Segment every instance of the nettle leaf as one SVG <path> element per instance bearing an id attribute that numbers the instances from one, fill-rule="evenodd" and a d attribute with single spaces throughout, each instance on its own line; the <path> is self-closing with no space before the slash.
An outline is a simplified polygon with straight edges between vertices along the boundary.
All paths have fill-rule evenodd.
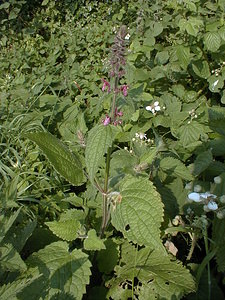
<path id="1" fill-rule="evenodd" d="M 9 218 L 3 214 L 0 217 L 0 242 L 4 239 L 7 233 L 10 229 L 13 224 L 17 218 L 22 208 L 21 206 L 17 211 L 12 214 Z"/>
<path id="2" fill-rule="evenodd" d="M 22 299 L 20 300 L 30 299 L 28 298 L 24 298 L 26 299 L 19 297 L 18 299 L 17 295 L 21 293 L 24 289 L 30 286 L 36 280 L 42 276 L 41 274 L 30 278 L 24 278 L 17 280 L 16 280 L 11 283 L 9 283 L 0 287 L 0 299 L 3 300 L 15 300 Z"/>
<path id="3" fill-rule="evenodd" d="M 172 157 L 165 157 L 167 158 L 163 158 L 160 162 L 160 168 L 169 175 L 175 177 L 179 177 L 186 180 L 192 180 L 193 178 L 193 177 L 190 172 L 184 164 L 180 161 L 179 160 Z"/>
<path id="4" fill-rule="evenodd" d="M 206 170 L 213 161 L 213 158 L 211 150 L 207 151 L 205 151 L 199 154 L 196 158 L 194 162 L 194 167 L 193 174 L 194 176 L 198 176 L 201 173 Z"/>
<path id="5" fill-rule="evenodd" d="M 139 251 L 137 255 L 137 259 L 135 267 L 136 273 L 137 278 L 143 283 L 143 289 L 147 289 L 149 291 L 149 295 L 154 295 L 163 299 L 171 299 L 175 296 L 177 296 L 179 300 L 183 295 L 195 291 L 195 283 L 193 278 L 189 271 L 178 261 L 171 261 L 169 256 L 162 256 L 160 252 L 156 250 L 152 251 L 148 248 L 144 248 Z M 132 270 L 129 271 L 132 273 Z"/>
<path id="6" fill-rule="evenodd" d="M 89 282 L 89 278 L 91 273 L 90 269 L 91 265 L 90 261 L 88 259 L 88 255 L 82 252 L 81 250 L 75 249 L 71 252 L 69 252 L 68 243 L 60 241 L 51 244 L 42 249 L 28 258 L 27 263 L 31 269 L 38 267 L 39 273 L 44 275 L 43 287 L 40 282 L 38 286 L 32 288 L 37 288 L 40 290 L 41 294 L 39 299 L 42 299 L 41 297 L 46 296 L 44 299 L 50 299 L 50 298 L 63 290 L 64 292 L 72 295 L 75 299 L 80 300 L 83 298 L 83 295 L 86 291 L 86 286 Z"/>
<path id="7" fill-rule="evenodd" d="M 147 179 L 138 179 L 128 176 L 121 184 L 121 195 L 122 199 L 121 202 L 112 213 L 112 223 L 115 228 L 123 233 L 124 237 L 133 242 L 142 245 L 148 245 L 160 249 L 164 249 L 160 237 L 160 227 L 163 220 L 163 205 L 160 196 L 151 182 Z"/>
<path id="8" fill-rule="evenodd" d="M 26 265 L 22 259 L 21 258 L 19 254 L 11 244 L 6 244 L 1 247 L 0 248 L 0 258 L 1 258 L 0 262 L 1 270 L 8 271 L 18 271 L 22 272 L 26 270 L 27 269 Z"/>
<path id="9" fill-rule="evenodd" d="M 84 249 L 89 250 L 97 250 L 106 249 L 105 245 L 104 244 L 103 240 L 101 240 L 98 236 L 97 238 L 96 231 L 93 229 L 92 229 L 88 231 L 88 236 L 84 241 Z"/>
<path id="10" fill-rule="evenodd" d="M 78 220 L 74 219 L 69 219 L 71 220 L 55 221 L 49 222 L 45 222 L 45 223 L 54 234 L 60 238 L 67 241 L 71 241 L 75 240 L 78 236 L 78 234 L 77 232 L 80 228 L 80 223 Z"/>
<path id="11" fill-rule="evenodd" d="M 206 47 L 206 49 L 212 52 L 216 52 L 219 48 L 221 43 L 221 38 L 219 33 L 215 32 L 207 32 L 204 36 L 204 43 Z"/>
<path id="12" fill-rule="evenodd" d="M 107 151 L 109 147 L 111 147 L 115 136 L 118 131 L 116 127 L 111 125 L 105 126 L 101 124 L 102 125 L 97 125 L 90 130 L 88 136 L 86 146 L 85 155 L 86 165 L 89 177 L 92 182 L 97 172 L 101 161 L 104 155 Z"/>
<path id="13" fill-rule="evenodd" d="M 71 153 L 67 147 L 58 139 L 49 133 L 45 132 L 39 132 L 35 133 L 29 133 L 25 136 L 36 143 L 41 149 L 47 157 L 58 173 L 71 183 L 76 186 L 82 185 L 86 181 L 79 156 L 75 153 Z"/>

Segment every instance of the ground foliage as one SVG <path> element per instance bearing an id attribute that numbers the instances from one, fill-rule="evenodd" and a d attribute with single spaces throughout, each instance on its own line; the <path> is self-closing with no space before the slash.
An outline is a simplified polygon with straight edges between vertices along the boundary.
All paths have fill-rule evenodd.
<path id="1" fill-rule="evenodd" d="M 225 164 L 225 94 L 224 90 L 225 68 L 225 45 L 224 0 L 212 1 L 199 0 L 137 1 L 87 1 L 81 0 L 45 1 L 8 0 L 0 3 L 0 70 L 0 98 L 1 102 L 0 139 L 1 212 L 0 221 L 0 299 L 215 299 L 223 299 L 225 235 Z M 121 93 L 117 100 L 117 108 L 123 112 L 122 124 L 118 126 L 101 124 L 106 114 L 110 113 L 112 95 L 102 90 L 102 78 L 108 78 L 110 49 L 121 25 L 128 26 L 125 75 L 121 80 L 121 84 L 128 86 L 128 95 Z M 188 193 L 199 192 L 210 191 L 211 195 L 202 203 L 188 202 Z M 105 172 L 107 176 L 107 187 L 103 189 Z M 108 206 L 104 206 L 104 198 L 108 201 Z"/>

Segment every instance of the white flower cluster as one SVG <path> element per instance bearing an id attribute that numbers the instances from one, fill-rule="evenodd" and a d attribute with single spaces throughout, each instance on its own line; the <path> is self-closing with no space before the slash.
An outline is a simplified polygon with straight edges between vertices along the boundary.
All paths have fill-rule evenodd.
<path id="1" fill-rule="evenodd" d="M 135 133 L 135 137 L 131 140 L 134 142 L 140 142 L 142 144 L 147 144 L 154 143 L 154 140 L 148 139 L 146 134 L 141 132 L 139 133 Z"/>
<path id="2" fill-rule="evenodd" d="M 130 34 L 129 33 L 125 36 L 125 40 L 129 40 L 130 38 Z"/>
<path id="3" fill-rule="evenodd" d="M 161 108 L 158 101 L 155 101 L 153 104 L 153 105 L 148 106 L 147 105 L 146 110 L 151 112 L 155 115 L 157 112 L 161 110 Z"/>
<path id="4" fill-rule="evenodd" d="M 188 196 L 189 201 L 193 201 L 195 202 L 204 204 L 204 207 L 203 207 L 206 212 L 212 211 L 216 211 L 218 209 L 218 205 L 215 200 L 217 197 L 216 195 L 212 194 L 209 192 L 202 193 L 192 192 L 193 193 L 189 193 Z"/>
<path id="5" fill-rule="evenodd" d="M 221 72 L 223 67 L 225 66 L 225 62 L 222 62 L 220 65 L 220 67 L 211 71 L 212 74 L 216 74 L 215 75 L 217 78 L 219 76 Z"/>

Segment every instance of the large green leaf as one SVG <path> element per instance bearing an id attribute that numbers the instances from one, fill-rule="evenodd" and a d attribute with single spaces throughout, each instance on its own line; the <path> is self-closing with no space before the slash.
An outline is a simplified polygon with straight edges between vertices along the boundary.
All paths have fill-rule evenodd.
<path id="1" fill-rule="evenodd" d="M 197 176 L 209 167 L 209 166 L 213 161 L 213 157 L 210 149 L 209 151 L 205 151 L 199 154 L 196 158 L 194 162 L 194 166 L 193 175 L 196 176 Z"/>
<path id="2" fill-rule="evenodd" d="M 96 231 L 93 229 L 92 229 L 88 231 L 88 235 L 86 239 L 84 241 L 84 249 L 89 250 L 99 250 L 104 249 L 106 248 L 104 244 L 103 240 L 101 240 L 98 236 L 97 238 Z"/>
<path id="3" fill-rule="evenodd" d="M 47 157 L 56 170 L 67 180 L 74 185 L 78 186 L 84 183 L 86 179 L 83 171 L 81 162 L 79 156 L 75 153 L 71 153 L 63 143 L 58 139 L 49 133 L 45 132 L 39 132 L 35 133 L 30 133 L 26 134 L 26 137 L 35 142 L 41 149 Z"/>
<path id="4" fill-rule="evenodd" d="M 0 260 L 1 272 L 2 270 L 7 271 L 19 271 L 21 272 L 26 270 L 26 265 L 22 259 L 21 258 L 19 254 L 14 248 L 11 244 L 6 244 L 1 247 L 0 248 Z"/>
<path id="5" fill-rule="evenodd" d="M 225 248 L 225 219 L 220 220 L 222 219 L 215 218 L 213 222 L 213 233 L 212 238 L 215 243 L 216 247 L 217 247 L 216 258 L 218 271 L 223 272 L 225 272 L 225 262 L 224 258 Z"/>
<path id="6" fill-rule="evenodd" d="M 20 208 L 12 214 L 9 218 L 3 214 L 0 217 L 0 242 L 5 238 L 7 233 L 10 229 L 13 224 L 17 218 L 20 212 L 21 208 Z"/>
<path id="7" fill-rule="evenodd" d="M 137 275 L 135 274 L 140 281 L 143 282 L 143 289 L 147 289 L 149 294 L 157 296 L 161 299 L 173 299 L 174 296 L 179 297 L 175 299 L 180 299 L 184 294 L 196 291 L 195 290 L 195 283 L 193 278 L 188 270 L 184 267 L 179 262 L 170 260 L 169 256 L 162 256 L 159 251 L 152 251 L 148 248 L 144 248 L 139 251 L 137 256 L 137 260 L 135 266 L 136 271 Z"/>
<path id="8" fill-rule="evenodd" d="M 193 178 L 193 177 L 190 172 L 184 164 L 180 161 L 179 160 L 172 157 L 165 157 L 167 158 L 163 158 L 160 162 L 160 167 L 163 171 L 167 173 L 171 176 L 175 177 L 179 177 L 186 180 L 192 180 Z"/>
<path id="9" fill-rule="evenodd" d="M 89 277 L 91 273 L 90 269 L 91 265 L 87 255 L 80 250 L 75 249 L 71 252 L 69 252 L 69 248 L 67 243 L 59 241 L 51 244 L 42 249 L 38 252 L 29 257 L 27 264 L 32 269 L 38 266 L 39 273 L 43 275 L 45 279 L 42 286 L 33 286 L 33 289 L 40 289 L 40 294 L 39 299 L 42 299 L 43 295 L 46 300 L 57 294 L 62 291 L 66 293 L 70 294 L 77 300 L 81 300 L 86 290 L 86 286 L 89 282 Z"/>
<path id="10" fill-rule="evenodd" d="M 97 172 L 101 161 L 108 149 L 108 148 L 112 146 L 112 143 L 116 133 L 117 133 L 116 127 L 111 125 L 105 126 L 102 123 L 101 125 L 97 125 L 91 129 L 88 135 L 86 146 L 85 156 L 86 164 L 87 169 L 90 180 L 93 181 L 95 176 Z"/>
<path id="11" fill-rule="evenodd" d="M 124 237 L 133 242 L 142 245 L 148 245 L 159 249 L 163 248 L 160 238 L 160 228 L 163 217 L 163 205 L 160 196 L 151 182 L 146 179 L 138 179 L 128 176 L 121 184 L 121 194 L 122 198 L 121 203 L 118 204 L 116 208 L 112 213 L 112 223 L 115 228 L 123 233 Z"/>
<path id="12" fill-rule="evenodd" d="M 204 43 L 206 47 L 206 49 L 212 52 L 216 52 L 219 48 L 220 47 L 221 39 L 219 33 L 215 32 L 207 32 L 204 37 Z"/>
<path id="13" fill-rule="evenodd" d="M 189 65 L 190 61 L 190 48 L 188 47 L 182 46 L 184 45 L 179 45 L 178 47 L 177 45 L 176 54 L 182 68 L 186 70 L 188 65 Z"/>
<path id="14" fill-rule="evenodd" d="M 47 222 L 45 223 L 54 234 L 60 238 L 67 241 L 71 241 L 75 240 L 78 236 L 77 230 L 78 231 L 80 227 L 80 223 L 78 220 L 74 219 L 70 219 L 70 220 L 57 221 Z"/>
<path id="15" fill-rule="evenodd" d="M 209 124 L 210 128 L 222 135 L 225 136 L 225 108 L 223 107 L 212 107 L 214 108 L 209 108 Z"/>

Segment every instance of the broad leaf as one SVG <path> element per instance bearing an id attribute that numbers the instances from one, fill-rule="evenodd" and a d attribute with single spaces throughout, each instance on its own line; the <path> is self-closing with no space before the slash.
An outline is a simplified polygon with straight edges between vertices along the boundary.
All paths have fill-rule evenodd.
<path id="1" fill-rule="evenodd" d="M 176 54 L 180 63 L 182 68 L 186 70 L 188 65 L 189 65 L 190 61 L 190 49 L 189 47 L 185 47 L 181 45 L 179 46 L 178 46 L 176 50 Z"/>
<path id="2" fill-rule="evenodd" d="M 39 288 L 40 292 L 40 299 L 46 294 L 46 300 L 49 299 L 63 290 L 66 293 L 70 293 L 76 300 L 81 300 L 86 290 L 86 286 L 89 282 L 90 270 L 91 264 L 89 260 L 87 255 L 80 250 L 75 249 L 71 252 L 69 252 L 68 244 L 65 242 L 56 242 L 47 246 L 43 249 L 29 257 L 27 264 L 32 268 L 38 267 L 39 272 L 45 277 L 44 286 L 35 286 L 32 288 Z"/>
<path id="3" fill-rule="evenodd" d="M 219 272 L 225 272 L 225 262 L 224 258 L 225 248 L 225 219 L 220 220 L 222 219 L 215 218 L 213 224 L 213 233 L 212 238 L 217 248 L 216 257 L 217 267 Z"/>
<path id="4" fill-rule="evenodd" d="M 71 241 L 75 240 L 78 236 L 77 230 L 78 231 L 80 227 L 80 223 L 78 220 L 74 219 L 70 219 L 70 220 L 57 221 L 47 222 L 45 223 L 54 234 L 60 238 L 67 241 Z"/>
<path id="5" fill-rule="evenodd" d="M 19 254 L 14 248 L 11 244 L 5 244 L 4 246 L 0 247 L 0 260 L 1 272 L 2 270 L 7 271 L 17 271 L 21 272 L 26 270 L 26 265 L 24 262 L 21 258 Z"/>
<path id="6" fill-rule="evenodd" d="M 84 241 L 84 249 L 89 250 L 99 250 L 104 249 L 106 248 L 104 244 L 103 240 L 101 240 L 98 236 L 97 238 L 96 231 L 93 229 L 92 229 L 88 231 L 88 236 Z"/>
<path id="7" fill-rule="evenodd" d="M 225 108 L 221 107 L 217 107 L 217 108 L 214 107 L 209 109 L 209 124 L 210 128 L 222 135 L 225 136 Z"/>
<path id="8" fill-rule="evenodd" d="M 3 214 L 2 215 L 1 217 L 0 215 L 0 242 L 2 241 L 13 224 L 17 218 L 20 212 L 21 208 L 20 207 L 17 211 L 12 214 L 9 218 Z"/>
<path id="9" fill-rule="evenodd" d="M 180 299 L 184 295 L 191 292 L 195 292 L 195 283 L 193 278 L 188 270 L 176 261 L 171 261 L 169 256 L 162 256 L 160 252 L 156 251 L 156 250 L 152 252 L 149 248 L 144 248 L 138 252 L 137 259 L 135 267 L 137 274 L 138 279 L 144 283 L 144 288 L 148 289 L 149 294 L 157 296 L 161 299 L 172 299 L 172 297 L 176 296 Z"/>
<path id="10" fill-rule="evenodd" d="M 124 237 L 133 242 L 142 245 L 148 245 L 161 250 L 163 247 L 160 238 L 160 228 L 163 217 L 163 205 L 160 196 L 151 182 L 146 179 L 139 179 L 127 177 L 121 185 L 121 201 L 112 213 L 112 223 L 115 228 L 123 233 Z"/>
<path id="11" fill-rule="evenodd" d="M 160 168 L 169 175 L 175 177 L 179 177 L 186 180 L 192 180 L 193 178 L 193 177 L 190 172 L 184 164 L 180 161 L 179 160 L 172 157 L 165 157 L 167 158 L 163 158 L 160 162 Z"/>
<path id="12" fill-rule="evenodd" d="M 45 132 L 38 132 L 36 133 L 32 133 L 26 134 L 26 137 L 35 142 L 41 149 L 47 157 L 58 173 L 71 183 L 76 186 L 82 185 L 86 181 L 79 156 L 75 153 L 72 154 L 66 146 L 58 139 L 49 133 Z"/>
<path id="13" fill-rule="evenodd" d="M 211 150 L 200 153 L 198 156 L 197 156 L 194 162 L 194 167 L 193 174 L 194 176 L 198 176 L 201 173 L 208 168 L 208 167 L 213 161 L 213 157 L 211 151 Z"/>
<path id="14" fill-rule="evenodd" d="M 219 48 L 220 47 L 221 39 L 219 33 L 215 32 L 207 32 L 204 37 L 204 43 L 206 47 L 206 49 L 212 52 L 216 52 Z"/>
<path id="15" fill-rule="evenodd" d="M 90 180 L 93 181 L 95 176 L 97 172 L 101 161 L 105 153 L 107 152 L 108 148 L 112 146 L 112 143 L 114 138 L 117 131 L 115 126 L 110 126 L 112 125 L 105 126 L 101 124 L 102 125 L 97 125 L 93 128 L 90 131 L 88 135 L 86 148 L 85 155 L 86 166 Z"/>

